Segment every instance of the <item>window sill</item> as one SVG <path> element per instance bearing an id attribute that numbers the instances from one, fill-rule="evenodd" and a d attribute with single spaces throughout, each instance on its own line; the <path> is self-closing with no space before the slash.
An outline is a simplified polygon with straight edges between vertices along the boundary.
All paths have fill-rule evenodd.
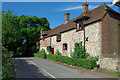
<path id="1" fill-rule="evenodd" d="M 60 40 L 62 39 L 59 39 L 55 41 L 59 42 L 62 41 Z"/>

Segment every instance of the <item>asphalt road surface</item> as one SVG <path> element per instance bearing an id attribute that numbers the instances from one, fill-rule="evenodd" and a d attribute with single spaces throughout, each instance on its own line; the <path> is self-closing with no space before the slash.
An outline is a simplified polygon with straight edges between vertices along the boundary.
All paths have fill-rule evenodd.
<path id="1" fill-rule="evenodd" d="M 14 58 L 15 60 L 15 68 L 17 71 L 17 75 L 16 73 L 17 78 L 113 78 L 112 76 L 106 75 L 101 73 L 89 71 L 87 70 L 78 69 L 74 69 L 70 67 L 67 67 L 63 65 L 56 63 L 54 63 L 54 62 L 42 59 L 33 57 L 28 57 L 30 58 Z"/>

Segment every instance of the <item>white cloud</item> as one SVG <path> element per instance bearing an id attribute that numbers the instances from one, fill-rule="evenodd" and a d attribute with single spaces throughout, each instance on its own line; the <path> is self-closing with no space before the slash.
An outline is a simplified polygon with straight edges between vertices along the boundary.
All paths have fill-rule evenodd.
<path id="1" fill-rule="evenodd" d="M 61 9 L 61 11 L 67 11 L 71 10 L 82 9 L 83 8 L 82 5 L 81 6 L 77 6 L 65 8 L 66 9 Z M 89 8 L 90 10 L 95 8 L 99 6 L 100 5 L 93 5 L 89 6 Z"/>
<path id="2" fill-rule="evenodd" d="M 67 11 L 71 10 L 82 9 L 83 8 L 82 5 L 81 6 L 77 6 L 65 8 L 66 9 L 61 9 L 61 11 Z M 101 5 L 89 5 L 89 10 L 91 10 Z M 114 5 L 110 4 L 108 6 L 112 7 Z"/>
<path id="3" fill-rule="evenodd" d="M 63 9 L 60 10 L 64 11 L 73 10 L 80 9 L 83 7 L 81 6 L 74 6 L 76 7 L 71 7 Z"/>

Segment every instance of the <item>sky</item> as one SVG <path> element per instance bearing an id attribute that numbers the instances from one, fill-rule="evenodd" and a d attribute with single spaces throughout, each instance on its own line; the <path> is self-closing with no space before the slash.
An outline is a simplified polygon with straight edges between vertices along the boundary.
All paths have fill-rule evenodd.
<path id="1" fill-rule="evenodd" d="M 33 16 L 42 17 L 46 17 L 48 20 L 50 24 L 50 28 L 52 29 L 64 23 L 65 23 L 65 18 L 64 14 L 67 12 L 71 13 L 70 14 L 70 20 L 78 16 L 82 13 L 82 4 L 85 2 L 6 2 L 6 0 L 3 0 L 2 5 L 2 10 L 6 11 L 9 10 L 13 10 L 15 14 L 16 12 L 18 16 L 22 15 Z M 111 2 L 88 2 L 89 6 L 89 10 L 91 10 L 103 4 L 104 3 L 105 3 L 112 8 L 117 11 L 118 11 L 118 7 L 111 4 Z"/>

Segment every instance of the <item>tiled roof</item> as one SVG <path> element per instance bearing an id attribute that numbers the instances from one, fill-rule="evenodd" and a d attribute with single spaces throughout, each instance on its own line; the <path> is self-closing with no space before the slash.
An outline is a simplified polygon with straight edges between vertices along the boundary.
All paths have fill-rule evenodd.
<path id="1" fill-rule="evenodd" d="M 85 14 L 89 16 L 90 14 L 90 18 L 86 21 L 85 20 L 85 24 L 87 24 L 95 21 L 99 19 L 102 19 L 105 14 L 106 11 L 104 10 L 108 9 L 114 11 L 115 12 L 117 11 L 115 11 L 104 3 L 103 5 L 102 3 L 102 5 L 98 7 L 93 9 L 94 10 L 92 10 L 89 11 Z M 59 33 L 70 29 L 75 27 L 75 22 L 73 22 L 73 21 L 82 17 L 83 15 L 84 17 L 84 13 L 81 14 L 81 15 L 71 20 L 65 24 L 65 23 L 48 31 L 44 33 L 47 34 L 47 37 L 54 35 Z"/>

